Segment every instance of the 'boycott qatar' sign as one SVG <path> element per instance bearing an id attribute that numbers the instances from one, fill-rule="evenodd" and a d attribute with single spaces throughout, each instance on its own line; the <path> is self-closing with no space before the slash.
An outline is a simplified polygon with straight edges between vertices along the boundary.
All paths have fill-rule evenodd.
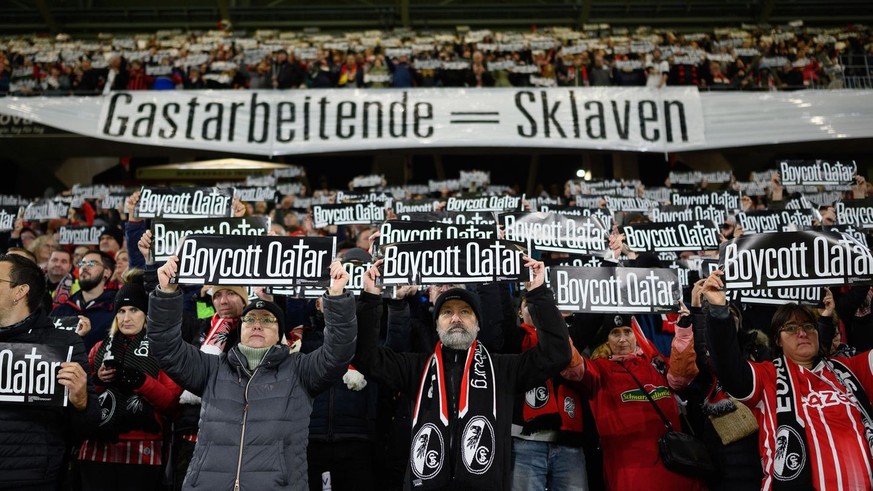
<path id="1" fill-rule="evenodd" d="M 745 235 L 722 244 L 720 251 L 719 265 L 724 267 L 724 281 L 726 289 L 791 288 L 806 286 L 818 286 L 873 283 L 873 255 L 870 250 L 848 235 L 834 232 L 803 231 L 766 234 Z"/>

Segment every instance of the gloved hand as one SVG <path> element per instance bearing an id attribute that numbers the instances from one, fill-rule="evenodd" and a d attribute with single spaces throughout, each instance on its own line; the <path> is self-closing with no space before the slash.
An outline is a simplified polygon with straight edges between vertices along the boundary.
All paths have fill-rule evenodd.
<path id="1" fill-rule="evenodd" d="M 119 371 L 119 376 L 117 380 L 119 387 L 131 390 L 132 391 L 140 388 L 144 383 L 146 379 L 146 374 L 142 371 L 133 367 L 122 367 Z"/>
<path id="2" fill-rule="evenodd" d="M 357 391 L 363 390 L 366 386 L 367 382 L 364 376 L 359 372 L 353 368 L 349 368 L 343 377 L 343 381 L 350 390 Z"/>

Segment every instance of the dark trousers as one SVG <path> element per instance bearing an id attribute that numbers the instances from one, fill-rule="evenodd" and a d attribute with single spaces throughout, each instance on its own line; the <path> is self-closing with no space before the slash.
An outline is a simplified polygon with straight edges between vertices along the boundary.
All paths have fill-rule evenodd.
<path id="1" fill-rule="evenodd" d="M 331 487 L 332 491 L 344 491 L 348 490 L 369 491 L 374 489 L 373 466 L 374 445 L 370 442 L 364 441 L 322 442 L 310 440 L 307 451 L 309 491 L 322 491 L 322 473 L 330 471 Z"/>
<path id="2" fill-rule="evenodd" d="M 158 465 L 120 464 L 85 461 L 79 461 L 79 466 L 81 473 L 83 491 L 152 491 L 161 489 L 161 482 L 163 474 L 163 467 Z"/>

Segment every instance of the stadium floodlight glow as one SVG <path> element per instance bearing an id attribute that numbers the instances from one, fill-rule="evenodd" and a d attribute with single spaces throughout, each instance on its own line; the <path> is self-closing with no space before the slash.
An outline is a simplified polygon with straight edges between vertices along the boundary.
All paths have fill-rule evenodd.
<path id="1" fill-rule="evenodd" d="M 592 174 L 590 170 L 582 169 L 578 169 L 576 172 L 576 176 L 586 181 L 590 181 L 592 178 Z"/>

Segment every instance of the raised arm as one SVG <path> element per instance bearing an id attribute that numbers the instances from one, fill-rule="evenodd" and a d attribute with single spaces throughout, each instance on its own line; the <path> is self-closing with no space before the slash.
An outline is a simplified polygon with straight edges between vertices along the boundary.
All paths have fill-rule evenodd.
<path id="1" fill-rule="evenodd" d="M 725 293 L 723 289 L 722 271 L 716 269 L 706 280 L 703 285 L 702 293 L 709 306 L 709 312 L 707 320 L 707 330 L 711 360 L 714 372 L 725 389 L 737 398 L 744 398 L 750 395 L 753 389 L 753 376 L 752 369 L 741 353 L 737 339 L 737 328 L 728 308 Z"/>
<path id="2" fill-rule="evenodd" d="M 327 388 L 336 381 L 341 379 L 354 355 L 357 330 L 357 320 L 355 310 L 355 299 L 351 292 L 344 291 L 350 276 L 339 261 L 334 261 L 330 268 L 331 284 L 323 299 L 325 323 L 323 345 L 312 352 L 303 356 L 301 375 L 304 385 L 314 394 Z"/>
<path id="3" fill-rule="evenodd" d="M 157 359 L 161 368 L 181 387 L 198 396 L 202 395 L 211 372 L 218 368 L 219 357 L 203 353 L 195 347 L 183 341 L 181 333 L 183 314 L 183 303 L 182 294 L 177 285 L 169 282 L 176 276 L 178 265 L 178 256 L 171 256 L 165 264 L 158 269 L 159 287 L 150 294 L 148 318 L 148 337 L 151 344 L 150 348 Z"/>
<path id="4" fill-rule="evenodd" d="M 533 279 L 527 286 L 527 296 L 528 310 L 537 329 L 538 339 L 537 345 L 521 354 L 516 385 L 516 392 L 524 392 L 546 379 L 558 374 L 571 360 L 571 352 L 566 322 L 557 307 L 552 292 L 545 287 L 545 263 L 526 257 L 526 265 L 533 271 Z"/>

